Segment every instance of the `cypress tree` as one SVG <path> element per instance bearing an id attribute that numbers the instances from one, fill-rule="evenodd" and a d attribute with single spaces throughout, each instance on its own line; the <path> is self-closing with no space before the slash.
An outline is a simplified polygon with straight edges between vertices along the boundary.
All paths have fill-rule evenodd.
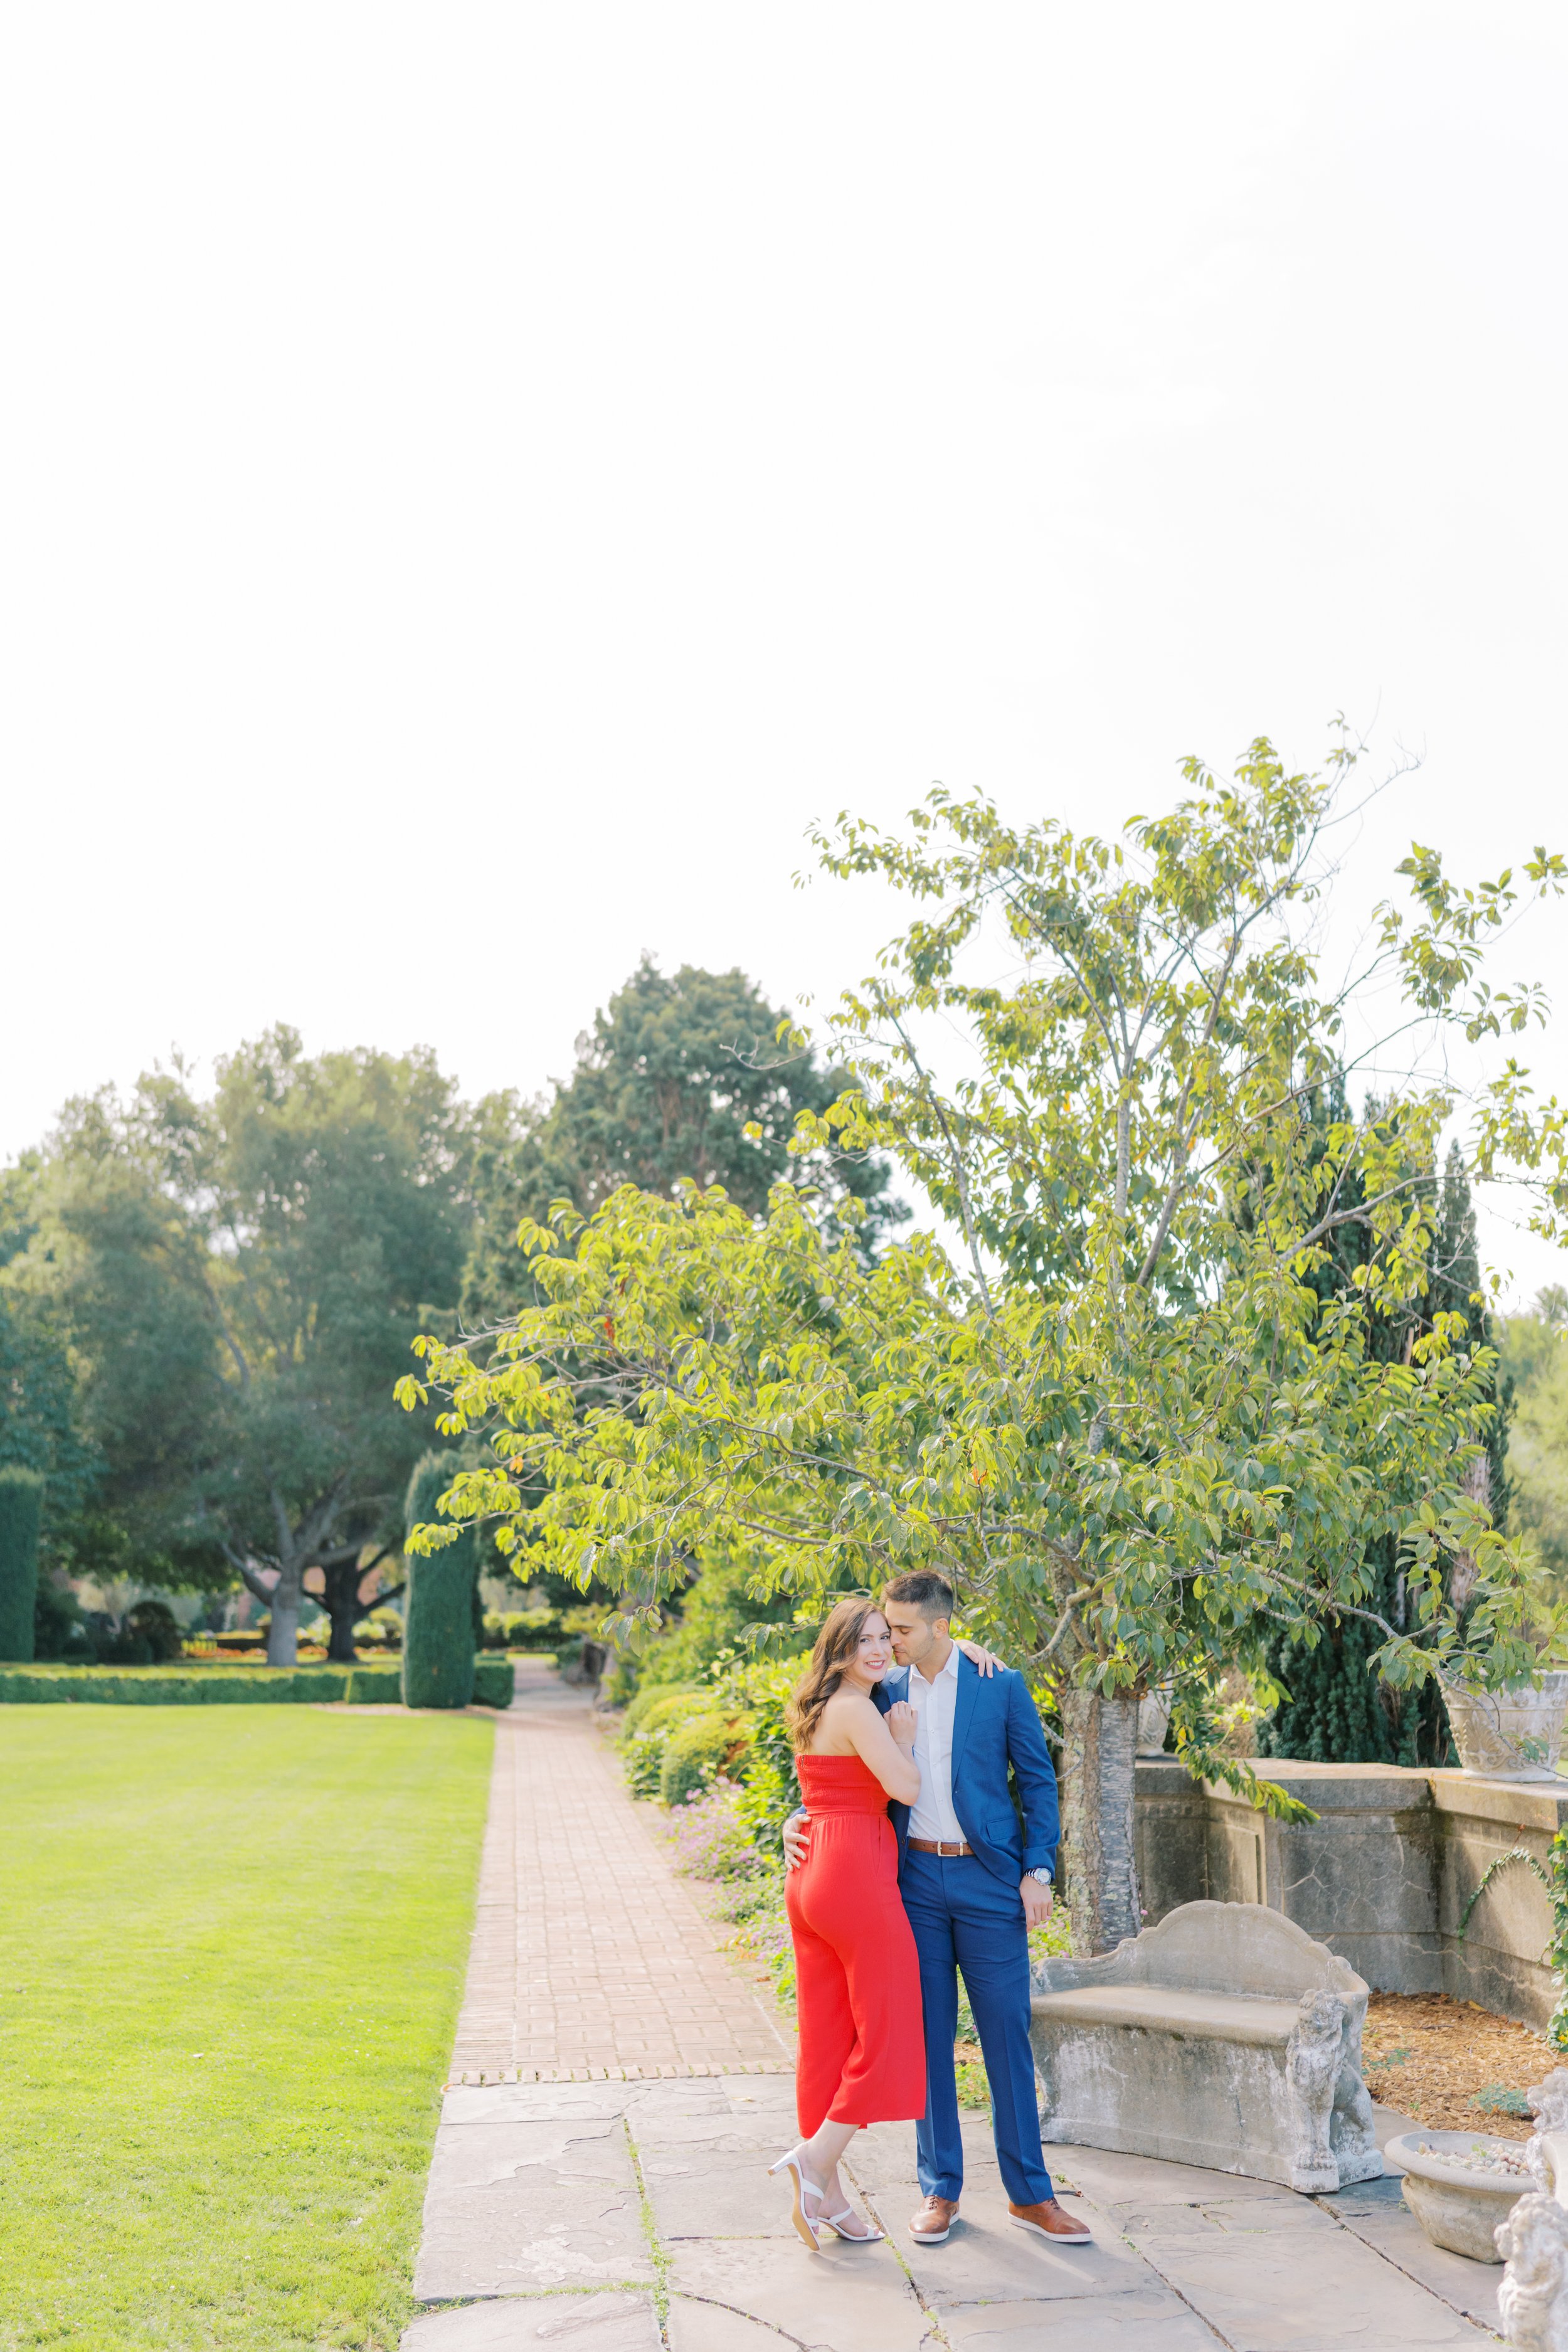
<path id="1" fill-rule="evenodd" d="M 1482 1293 L 1476 1221 L 1462 1154 L 1457 1143 L 1451 1146 L 1446 1164 L 1433 1258 L 1434 1278 L 1429 1297 L 1429 1311 L 1458 1312 L 1467 1318 L 1466 1347 L 1498 1349 L 1499 1336 Z M 1512 1378 L 1499 1371 L 1493 1397 L 1498 1409 L 1485 1435 L 1485 1491 L 1481 1494 L 1499 1528 L 1506 1528 L 1508 1496 L 1507 1461 L 1509 1423 L 1512 1415 L 1515 1391 Z"/>
<path id="2" fill-rule="evenodd" d="M 475 1670 L 475 1600 L 477 1589 L 477 1550 L 473 1530 L 466 1528 L 453 1545 L 429 1555 L 408 1554 L 402 1678 L 403 1703 L 413 1708 L 465 1707 L 472 1699 Z M 431 1451 L 419 1459 L 411 1476 L 405 1504 L 405 1528 L 438 1520 L 437 1499 L 458 1465 L 452 1454 Z"/>
<path id="3" fill-rule="evenodd" d="M 29 1663 L 35 1656 L 35 1616 L 37 1589 L 39 1533 L 44 1479 L 38 1472 L 15 1465 L 0 1465 L 0 1661 Z"/>
<path id="4" fill-rule="evenodd" d="M 1314 1761 L 1442 1765 L 1453 1760 L 1447 1716 L 1436 1686 L 1400 1693 L 1380 1684 L 1369 1663 L 1383 1638 L 1376 1626 L 1344 1616 L 1325 1629 L 1314 1651 L 1279 1638 L 1269 1646 L 1268 1667 L 1289 1695 L 1259 1734 L 1263 1754 Z M 1377 1361 L 1403 1360 L 1412 1341 L 1440 1311 L 1465 1315 L 1468 1348 L 1496 1345 L 1491 1319 L 1482 1300 L 1475 1218 L 1463 1158 L 1457 1143 L 1449 1150 L 1435 1204 L 1436 1223 L 1426 1299 L 1400 1314 L 1373 1312 L 1368 1332 L 1369 1354 Z M 1511 1382 L 1500 1382 L 1496 1397 L 1499 1408 L 1485 1436 L 1484 1499 L 1500 1527 L 1505 1524 L 1507 1423 L 1511 1404 Z M 1368 1557 L 1373 1583 L 1366 1605 L 1393 1624 L 1404 1626 L 1406 1603 L 1395 1538 L 1382 1538 Z M 1312 1278 L 1325 1299 L 1346 1286 L 1369 1248 L 1364 1229 L 1351 1224 L 1334 1234 L 1332 1261 Z M 1326 1106 L 1323 1126 L 1343 1114 L 1342 1097 Z"/>

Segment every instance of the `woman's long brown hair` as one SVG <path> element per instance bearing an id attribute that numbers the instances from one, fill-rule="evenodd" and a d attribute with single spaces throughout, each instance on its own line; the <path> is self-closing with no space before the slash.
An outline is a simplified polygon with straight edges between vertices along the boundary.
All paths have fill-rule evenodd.
<path id="1" fill-rule="evenodd" d="M 839 1602 L 823 1623 L 805 1674 L 785 1706 L 785 1724 L 797 1754 L 808 1749 L 827 1703 L 840 1687 L 847 1666 L 853 1661 L 869 1616 L 883 1614 L 876 1602 L 850 1598 Z"/>

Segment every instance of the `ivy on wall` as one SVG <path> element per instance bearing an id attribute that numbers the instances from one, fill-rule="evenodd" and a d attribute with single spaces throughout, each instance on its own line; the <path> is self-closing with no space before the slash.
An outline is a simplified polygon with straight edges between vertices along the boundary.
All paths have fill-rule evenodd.
<path id="1" fill-rule="evenodd" d="M 1514 1848 L 1496 1857 L 1482 1874 L 1462 1914 L 1458 1933 L 1462 1941 L 1478 1905 L 1495 1877 L 1509 1867 L 1520 1864 L 1529 1868 L 1547 1891 L 1552 1912 L 1552 1931 L 1542 1960 L 1553 1973 L 1557 2000 L 1547 2029 L 1547 2038 L 1554 2049 L 1568 2050 L 1568 1829 L 1560 1829 L 1553 1838 L 1547 1863 L 1523 1848 Z"/>

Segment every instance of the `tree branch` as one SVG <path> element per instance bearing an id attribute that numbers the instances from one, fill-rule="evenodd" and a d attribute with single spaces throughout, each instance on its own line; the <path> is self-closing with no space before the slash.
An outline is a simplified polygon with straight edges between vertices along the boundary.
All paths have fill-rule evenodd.
<path id="1" fill-rule="evenodd" d="M 939 1124 L 947 1148 L 966 1239 L 986 1318 L 994 1318 L 994 1309 L 979 1250 L 973 1220 L 967 1181 L 962 1160 L 941 1102 L 901 1023 L 895 1014 L 894 1024 L 920 1077 L 927 1101 Z"/>

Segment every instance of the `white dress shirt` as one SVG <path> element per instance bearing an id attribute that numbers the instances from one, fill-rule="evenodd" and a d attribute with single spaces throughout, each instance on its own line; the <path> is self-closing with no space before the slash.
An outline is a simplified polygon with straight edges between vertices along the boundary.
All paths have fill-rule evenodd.
<path id="1" fill-rule="evenodd" d="M 917 1730 L 913 1753 L 920 1775 L 920 1792 L 910 1814 L 909 1835 L 946 1843 L 963 1843 L 964 1833 L 953 1809 L 952 1791 L 952 1753 L 961 1654 L 954 1645 L 935 1678 L 928 1680 L 917 1664 L 908 1674 L 908 1699 L 917 1711 Z"/>

